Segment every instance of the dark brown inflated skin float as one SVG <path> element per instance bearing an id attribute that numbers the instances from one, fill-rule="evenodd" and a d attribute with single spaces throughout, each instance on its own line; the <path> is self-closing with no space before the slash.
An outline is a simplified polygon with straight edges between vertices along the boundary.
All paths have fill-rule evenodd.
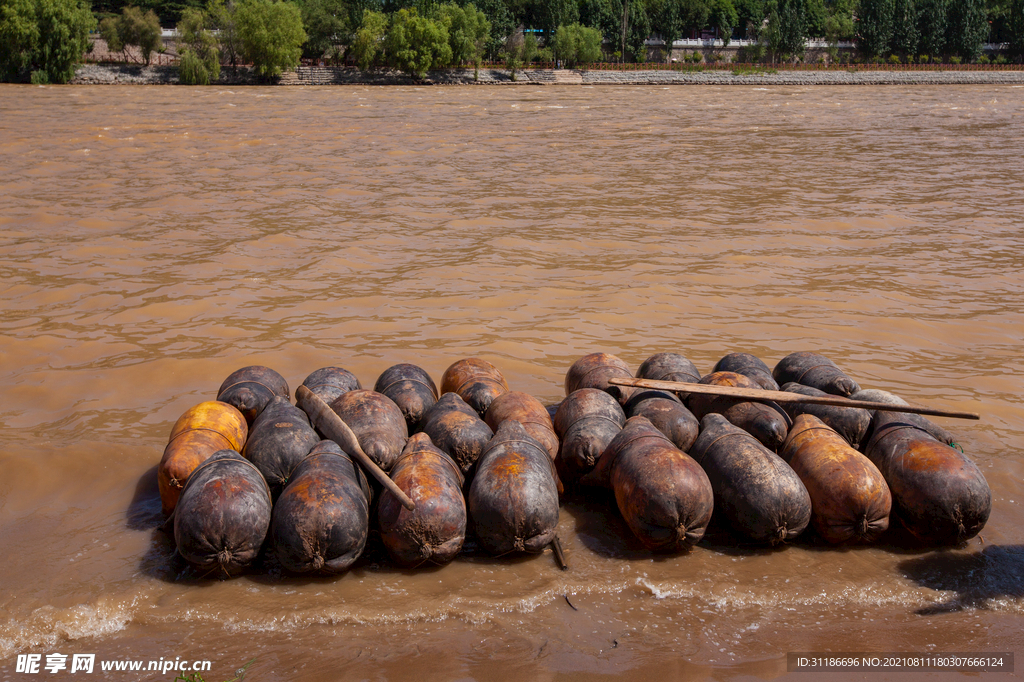
<path id="1" fill-rule="evenodd" d="M 865 409 L 803 403 L 782 403 L 781 406 L 794 421 L 800 414 L 810 414 L 815 416 L 843 437 L 851 447 L 858 449 L 865 443 L 870 426 L 873 412 Z M 791 382 L 783 386 L 783 391 L 810 396 L 822 396 L 829 395 L 820 390 Z"/>
<path id="2" fill-rule="evenodd" d="M 488 362 L 479 358 L 467 358 L 455 362 L 446 369 L 441 380 L 441 394 L 452 392 L 458 394 L 483 418 L 491 402 L 498 396 L 510 390 L 499 368 Z"/>
<path id="3" fill-rule="evenodd" d="M 827 393 L 847 397 L 860 390 L 859 385 L 839 368 L 833 361 L 822 355 L 811 352 L 797 352 L 784 357 L 774 368 L 772 375 L 779 386 L 792 382 L 819 389 Z"/>
<path id="4" fill-rule="evenodd" d="M 766 448 L 749 433 L 732 424 L 722 414 L 710 413 L 701 420 L 701 433 L 689 453 L 706 471 L 715 494 L 715 509 L 725 515 L 733 529 L 757 543 L 776 544 L 796 538 L 809 525 L 811 514 L 811 500 L 805 486 L 792 468 L 776 454 Z"/>
<path id="5" fill-rule="evenodd" d="M 164 514 L 169 516 L 173 512 L 183 487 L 194 470 L 216 452 L 225 449 L 240 451 L 244 447 L 248 433 L 247 423 L 243 415 L 234 406 L 218 401 L 206 401 L 190 408 L 176 422 L 173 426 L 158 469 L 158 485 Z"/>
<path id="6" fill-rule="evenodd" d="M 633 374 L 626 363 L 614 355 L 599 352 L 590 354 L 582 357 L 572 364 L 566 375 L 564 384 L 566 397 L 578 390 L 585 388 L 595 388 L 607 392 L 621 404 L 625 403 L 634 392 L 632 388 L 609 384 L 609 378 L 633 378 Z"/>
<path id="7" fill-rule="evenodd" d="M 457 393 L 445 393 L 425 416 L 423 430 L 430 438 L 433 444 L 452 457 L 467 480 L 471 480 L 477 461 L 487 446 L 494 434 L 492 430 L 473 408 L 468 405 Z"/>
<path id="8" fill-rule="evenodd" d="M 367 539 L 369 523 L 370 487 L 365 475 L 355 462 L 334 441 L 324 440 L 319 442 L 294 470 L 291 479 L 274 504 L 270 532 L 270 540 L 276 556 L 285 569 L 298 573 L 316 572 L 334 574 L 346 571 L 362 553 Z"/>
<path id="9" fill-rule="evenodd" d="M 648 389 L 639 389 L 624 406 L 627 417 L 644 416 L 677 447 L 685 452 L 689 450 L 699 433 L 699 422 L 674 394 L 668 392 Z"/>
<path id="10" fill-rule="evenodd" d="M 183 490 L 174 514 L 173 532 L 179 553 L 201 572 L 227 577 L 238 574 L 255 560 L 266 538 L 271 518 L 272 500 L 266 482 L 254 465 L 233 450 L 223 450 L 216 453 L 196 469 Z"/>
<path id="11" fill-rule="evenodd" d="M 345 393 L 362 388 L 358 378 L 350 371 L 342 368 L 330 366 L 316 370 L 306 377 L 302 383 L 328 405 Z"/>
<path id="12" fill-rule="evenodd" d="M 221 385 L 218 391 L 217 400 L 231 404 L 241 412 L 250 426 L 275 396 L 280 396 L 288 399 L 290 394 L 287 382 L 279 373 L 267 367 L 257 365 L 244 367 L 230 374 Z"/>
<path id="13" fill-rule="evenodd" d="M 871 439 L 863 451 L 882 473 L 892 494 L 896 515 L 909 532 L 925 545 L 934 546 L 957 545 L 977 535 L 987 522 L 991 509 L 991 492 L 983 473 L 966 455 L 936 439 L 928 430 L 927 420 L 913 414 L 877 411 L 873 419 Z"/>
<path id="14" fill-rule="evenodd" d="M 722 396 L 715 396 L 703 394 L 690 394 L 687 405 L 697 419 L 703 420 L 704 416 L 711 413 L 721 414 L 731 423 L 753 435 L 759 442 L 773 452 L 777 452 L 785 442 L 791 420 L 785 411 L 775 403 L 763 403 Z M 756 389 L 762 389 L 753 379 L 733 372 L 716 372 L 707 375 L 701 379 L 700 384 Z"/>
<path id="15" fill-rule="evenodd" d="M 561 402 L 555 414 L 553 423 L 560 440 L 560 450 L 555 464 L 564 484 L 575 485 L 584 476 L 592 471 L 610 442 L 620 431 L 626 420 L 625 413 L 615 398 L 600 389 L 584 388 L 573 392 Z"/>
<path id="16" fill-rule="evenodd" d="M 907 401 L 890 392 L 878 389 L 863 389 L 849 396 L 852 399 L 886 403 L 897 405 L 908 405 Z M 920 416 L 920 419 L 914 422 L 919 425 L 935 438 L 946 445 L 954 445 L 956 439 L 950 432 L 924 416 Z M 862 442 L 860 447 L 862 451 L 867 445 L 872 429 L 869 427 L 865 438 Z M 876 410 L 869 410 L 873 418 Z"/>
<path id="17" fill-rule="evenodd" d="M 518 422 L 509 419 L 500 426 L 479 461 L 468 497 L 470 517 L 480 544 L 491 554 L 502 555 L 513 552 L 539 553 L 555 539 L 559 515 L 559 484 L 552 461 L 543 445 L 532 438 Z"/>
<path id="18" fill-rule="evenodd" d="M 640 378 L 663 381 L 669 381 L 689 383 L 696 383 L 700 381 L 701 375 L 694 364 L 688 358 L 676 353 L 664 352 L 652 355 L 639 366 L 636 376 Z"/>
<path id="19" fill-rule="evenodd" d="M 696 544 L 704 535 L 714 509 L 714 494 L 708 476 L 698 463 L 677 447 L 644 417 L 636 416 L 627 420 L 623 430 L 611 441 L 599 464 L 608 470 L 608 478 L 621 514 L 632 532 L 649 550 L 661 552 L 679 552 Z"/>
<path id="20" fill-rule="evenodd" d="M 511 391 L 495 397 L 485 415 L 486 424 L 495 432 L 506 419 L 512 419 L 519 422 L 529 434 L 544 446 L 553 461 L 557 455 L 559 443 L 552 421 L 545 406 L 531 395 L 518 391 Z"/>
<path id="21" fill-rule="evenodd" d="M 694 364 L 682 354 L 667 352 L 661 352 L 653 355 L 646 359 L 639 367 L 636 374 L 637 378 L 661 381 L 670 381 L 686 383 L 698 383 L 702 377 Z M 675 392 L 681 401 L 685 402 L 688 394 L 680 392 Z"/>
<path id="22" fill-rule="evenodd" d="M 321 439 L 310 424 L 306 414 L 283 397 L 276 396 L 261 413 L 254 423 L 248 440 L 243 451 L 244 456 L 256 466 L 265 478 L 275 500 L 288 482 L 294 469 L 310 452 Z"/>
<path id="23" fill-rule="evenodd" d="M 398 407 L 392 400 L 377 392 L 363 389 L 347 392 L 330 404 L 331 408 L 355 435 L 362 450 L 386 473 L 401 454 L 408 439 L 408 430 L 404 416 Z"/>
<path id="24" fill-rule="evenodd" d="M 391 558 L 400 566 L 414 567 L 427 563 L 442 565 L 451 561 L 461 549 L 465 539 L 467 520 L 467 509 L 462 490 L 463 477 L 454 461 L 446 454 L 432 444 L 428 435 L 420 433 L 410 438 L 405 449 L 391 470 L 391 479 L 415 502 L 416 510 L 407 510 L 389 491 L 382 491 L 378 508 L 378 523 L 383 543 Z"/>
<path id="25" fill-rule="evenodd" d="M 852 447 L 844 438 L 815 415 L 804 414 L 797 416 L 780 456 L 789 463 L 806 487 L 812 502 L 811 524 L 820 537 L 833 544 L 867 544 L 876 541 L 888 527 L 892 501 L 889 489 L 880 471 L 869 459 Z"/>
<path id="26" fill-rule="evenodd" d="M 733 372 L 744 375 L 752 379 L 765 390 L 779 390 L 779 385 L 774 379 L 770 368 L 761 360 L 752 354 L 741 352 L 735 352 L 726 355 L 716 363 L 713 372 L 726 371 Z"/>
<path id="27" fill-rule="evenodd" d="M 391 399 L 400 409 L 406 420 L 408 432 L 412 434 L 421 430 L 425 415 L 438 400 L 439 395 L 435 382 L 425 370 L 413 364 L 404 363 L 393 366 L 384 371 L 377 380 L 374 390 Z"/>

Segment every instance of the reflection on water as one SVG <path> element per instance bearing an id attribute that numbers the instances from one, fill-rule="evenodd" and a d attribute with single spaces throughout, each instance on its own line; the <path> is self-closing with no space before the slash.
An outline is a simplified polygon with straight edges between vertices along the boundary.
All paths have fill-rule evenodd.
<path id="1" fill-rule="evenodd" d="M 208 657 L 223 678 L 254 655 L 260 679 L 397 678 L 548 678 L 573 672 L 629 677 L 781 676 L 787 650 L 990 651 L 1015 649 L 1023 601 L 1020 561 L 1024 412 L 1019 396 L 1024 200 L 1016 179 L 1024 175 L 1023 90 L 1005 87 L 336 88 L 3 87 L 0 91 L 0 288 L 1 426 L 0 532 L 6 552 L 0 571 L 0 656 L 6 665 L 16 653 L 96 652 L 100 658 Z M 654 351 L 680 351 L 707 373 L 727 351 L 751 351 L 771 365 L 795 349 L 825 352 L 866 387 L 889 389 L 912 401 L 982 412 L 982 422 L 947 423 L 994 488 L 991 522 L 969 546 L 940 553 L 887 546 L 833 551 L 804 541 L 774 552 L 708 540 L 684 556 L 652 557 L 630 537 L 607 499 L 566 503 L 559 528 L 572 570 L 558 572 L 550 555 L 498 561 L 473 552 L 439 571 L 403 572 L 372 555 L 341 579 L 294 579 L 273 571 L 228 582 L 195 581 L 160 534 L 152 475 L 173 421 L 241 365 L 268 364 L 297 386 L 313 368 L 342 365 L 368 385 L 391 363 L 416 362 L 437 378 L 456 359 L 476 354 L 499 365 L 512 387 L 554 404 L 572 360 L 597 349 L 614 353 L 635 368 Z"/>

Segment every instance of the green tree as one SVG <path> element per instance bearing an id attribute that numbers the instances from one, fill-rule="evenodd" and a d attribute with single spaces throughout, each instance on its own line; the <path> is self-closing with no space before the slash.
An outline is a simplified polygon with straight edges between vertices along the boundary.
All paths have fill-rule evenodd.
<path id="1" fill-rule="evenodd" d="M 364 71 L 368 70 L 377 63 L 378 57 L 383 53 L 383 47 L 388 25 L 388 20 L 386 14 L 368 9 L 364 11 L 360 27 L 356 32 L 352 43 L 349 48 L 356 61 L 357 66 Z"/>
<path id="2" fill-rule="evenodd" d="M 624 33 L 626 53 L 630 54 L 635 62 L 647 62 L 647 49 L 646 42 L 652 31 L 650 19 L 646 10 L 645 0 L 628 0 L 626 16 L 626 29 Z"/>
<path id="3" fill-rule="evenodd" d="M 349 20 L 349 9 L 346 0 L 297 0 L 302 14 L 302 20 L 307 39 L 303 46 L 303 57 L 317 59 L 325 56 L 332 57 L 337 56 L 339 44 L 345 41 L 351 31 Z"/>
<path id="4" fill-rule="evenodd" d="M 872 57 L 883 55 L 889 51 L 893 33 L 894 0 L 860 0 L 860 7 L 858 17 L 858 48 L 863 56 Z"/>
<path id="5" fill-rule="evenodd" d="M 735 11 L 735 4 L 730 0 L 724 0 L 720 3 L 716 0 L 646 0 L 646 7 L 650 31 L 660 36 L 666 44 L 667 59 L 671 57 L 671 45 L 686 32 L 702 29 L 710 23 L 715 27 L 729 27 L 730 36 L 725 37 L 727 42 L 731 35 L 732 28 L 738 25 L 739 18 L 731 18 Z M 719 11 L 716 17 L 711 17 L 717 7 Z M 732 14 L 728 11 L 732 6 Z"/>
<path id="6" fill-rule="evenodd" d="M 577 0 L 532 0 L 529 7 L 527 23 L 531 27 L 543 30 L 545 37 L 550 39 L 558 27 L 562 25 L 569 25 L 580 22 L 579 6 Z"/>
<path id="7" fill-rule="evenodd" d="M 1004 43 L 1010 41 L 1010 37 L 1008 23 L 1011 0 L 986 0 L 986 19 L 990 27 L 988 41 L 994 43 Z"/>
<path id="8" fill-rule="evenodd" d="M 236 6 L 234 0 L 210 0 L 207 6 L 206 13 L 210 26 L 218 32 L 218 39 L 220 50 L 221 63 L 231 66 L 234 72 L 243 58 L 243 47 L 238 28 Z"/>
<path id="9" fill-rule="evenodd" d="M 503 39 L 513 31 L 516 25 L 511 9 L 508 4 L 502 0 L 475 0 L 475 7 L 484 14 L 491 27 L 485 46 L 485 53 L 495 58 L 501 49 Z"/>
<path id="10" fill-rule="evenodd" d="M 220 74 L 220 56 L 217 39 L 207 27 L 207 16 L 200 10 L 190 8 L 185 10 L 177 27 L 180 58 L 179 69 L 179 82 L 188 85 L 206 85 L 218 79 Z"/>
<path id="11" fill-rule="evenodd" d="M 919 41 L 918 48 L 920 52 L 934 56 L 939 56 L 945 53 L 946 47 L 946 33 L 948 0 L 917 0 L 918 28 Z"/>
<path id="12" fill-rule="evenodd" d="M 386 52 L 392 65 L 415 78 L 423 79 L 429 70 L 446 66 L 451 63 L 452 54 L 448 33 L 443 23 L 420 15 L 416 9 L 401 9 L 393 16 L 385 41 Z"/>
<path id="13" fill-rule="evenodd" d="M 893 52 L 905 57 L 916 55 L 919 44 L 919 33 L 917 13 L 914 0 L 894 0 L 893 17 L 893 33 L 890 48 Z"/>
<path id="14" fill-rule="evenodd" d="M 574 68 L 579 65 L 589 65 L 600 59 L 602 34 L 598 29 L 583 26 L 577 23 L 566 26 L 559 26 L 556 30 L 552 40 L 552 45 L 557 58 L 565 62 L 567 67 Z"/>
<path id="15" fill-rule="evenodd" d="M 74 76 L 75 68 L 89 46 L 89 33 L 97 24 L 87 5 L 77 0 L 0 0 L 0 39 L 4 48 L 0 51 L 0 75 L 3 79 L 21 81 L 27 77 L 36 83 L 66 83 Z"/>
<path id="16" fill-rule="evenodd" d="M 41 78 L 50 83 L 66 83 L 73 78 L 76 66 L 89 46 L 89 34 L 96 24 L 95 20 L 86 3 L 74 0 L 38 0 L 36 13 L 39 27 L 39 45 L 36 57 L 33 61 L 33 76 L 37 83 Z"/>
<path id="17" fill-rule="evenodd" d="M 0 51 L 0 81 L 16 81 L 28 74 L 39 42 L 40 30 L 36 15 L 36 3 L 32 0 L 0 0 L 0 43 L 3 47 Z"/>
<path id="18" fill-rule="evenodd" d="M 670 61 L 673 43 L 680 38 L 682 29 L 680 13 L 680 0 L 648 0 L 647 7 L 650 20 L 652 33 L 658 35 L 663 41 L 666 61 Z"/>
<path id="19" fill-rule="evenodd" d="M 947 48 L 953 53 L 957 54 L 966 62 L 974 62 L 980 56 L 984 42 L 988 35 L 988 25 L 986 18 L 984 0 L 956 0 L 950 3 L 947 15 L 947 35 L 946 40 Z"/>
<path id="20" fill-rule="evenodd" d="M 712 0 L 709 20 L 710 26 L 716 29 L 723 42 L 724 46 L 728 46 L 731 40 L 733 29 L 738 25 L 739 21 L 738 14 L 732 0 Z"/>
<path id="21" fill-rule="evenodd" d="M 829 8 L 824 25 L 824 36 L 829 45 L 828 50 L 831 62 L 837 62 L 839 55 L 838 42 L 852 40 L 855 35 L 855 24 L 853 14 L 855 0 L 835 0 Z"/>
<path id="22" fill-rule="evenodd" d="M 153 10 L 158 17 L 158 22 L 162 25 L 177 25 L 186 9 L 202 9 L 205 0 L 127 0 L 127 4 L 136 5 L 144 11 Z M 97 9 L 94 2 L 93 11 Z M 96 0 L 97 3 L 105 0 Z"/>
<path id="23" fill-rule="evenodd" d="M 1010 35 L 1009 43 L 1011 54 L 1018 60 L 1024 59 L 1024 0 L 1011 0 L 1008 10 L 1007 24 Z"/>
<path id="24" fill-rule="evenodd" d="M 477 68 L 482 60 L 490 33 L 491 26 L 485 15 L 472 4 L 461 7 L 452 3 L 447 3 L 438 8 L 439 17 L 448 32 L 451 51 L 451 62 L 455 64 L 471 63 Z"/>
<path id="25" fill-rule="evenodd" d="M 734 4 L 736 8 L 738 17 L 738 26 L 742 35 L 747 39 L 757 39 L 766 15 L 764 4 L 763 0 L 735 0 Z"/>
<path id="26" fill-rule="evenodd" d="M 122 51 L 126 62 L 131 60 L 130 47 L 138 48 L 141 59 L 146 65 L 150 64 L 152 53 L 162 47 L 161 30 L 158 15 L 151 9 L 145 13 L 137 6 L 126 6 L 120 16 L 105 18 L 100 24 L 100 34 L 111 51 Z"/>
<path id="27" fill-rule="evenodd" d="M 244 56 L 253 64 L 256 74 L 262 79 L 269 79 L 279 76 L 285 69 L 294 68 L 299 62 L 302 44 L 307 40 L 302 24 L 301 12 L 295 4 L 281 0 L 242 0 L 235 5 L 235 20 Z"/>
<path id="28" fill-rule="evenodd" d="M 825 35 L 825 24 L 828 14 L 828 8 L 824 0 L 805 0 L 805 12 L 806 24 L 805 28 L 808 37 L 821 37 Z"/>
<path id="29" fill-rule="evenodd" d="M 524 35 L 522 31 L 516 30 L 505 39 L 501 54 L 513 82 L 517 79 L 517 73 L 525 64 L 529 64 L 537 53 L 537 41 L 533 35 Z"/>
<path id="30" fill-rule="evenodd" d="M 795 57 L 803 54 L 806 37 L 806 22 L 803 4 L 802 0 L 774 0 L 769 5 L 768 23 L 766 29 L 766 39 L 767 45 L 773 56 L 773 61 L 784 55 Z"/>
<path id="31" fill-rule="evenodd" d="M 618 45 L 618 37 L 621 33 L 621 6 L 617 0 L 579 0 L 580 24 L 597 28 L 602 32 L 603 39 L 611 45 Z"/>

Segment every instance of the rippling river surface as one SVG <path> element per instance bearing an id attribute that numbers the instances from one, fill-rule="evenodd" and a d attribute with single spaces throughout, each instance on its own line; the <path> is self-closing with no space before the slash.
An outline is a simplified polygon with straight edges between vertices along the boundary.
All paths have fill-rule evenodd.
<path id="1" fill-rule="evenodd" d="M 328 89 L 2 86 L 0 90 L 0 465 L 0 679 L 30 679 L 14 671 L 17 654 L 95 653 L 98 660 L 209 659 L 206 681 L 223 680 L 254 657 L 247 680 L 717 679 L 785 676 L 787 651 L 1024 652 L 1024 482 L 1022 382 L 1024 371 L 1024 88 L 1016 87 L 349 87 Z M 366 387 L 395 362 L 419 363 L 436 379 L 456 359 L 478 355 L 498 365 L 512 387 L 556 404 L 570 363 L 587 352 L 611 351 L 634 368 L 655 351 L 682 352 L 706 374 L 727 351 L 748 351 L 773 364 L 797 349 L 821 351 L 866 387 L 888 389 L 911 401 L 982 413 L 980 422 L 939 419 L 983 470 L 993 491 L 992 517 L 981 536 L 954 550 L 921 550 L 891 541 L 877 547 L 832 550 L 804 540 L 774 551 L 705 541 L 685 555 L 653 557 L 633 538 L 608 502 L 563 504 L 559 526 L 571 570 L 558 571 L 551 554 L 495 560 L 474 552 L 441 569 L 404 572 L 373 556 L 338 578 L 293 578 L 271 569 L 228 581 L 196 579 L 161 532 L 154 472 L 174 420 L 191 405 L 212 398 L 228 373 L 247 364 L 269 364 L 295 388 L 313 369 L 333 364 L 353 371 Z M 172 679 L 174 673 L 123 673 L 113 679 Z"/>

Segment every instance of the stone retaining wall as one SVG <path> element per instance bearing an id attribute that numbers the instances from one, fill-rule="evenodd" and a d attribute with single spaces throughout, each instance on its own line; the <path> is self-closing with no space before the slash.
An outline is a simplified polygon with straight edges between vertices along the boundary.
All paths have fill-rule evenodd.
<path id="1" fill-rule="evenodd" d="M 426 81 L 418 82 L 397 71 L 383 70 L 365 73 L 350 67 L 299 67 L 279 78 L 278 85 L 307 86 L 330 85 L 410 85 L 414 84 L 465 85 L 563 85 L 572 84 L 595 85 L 659 85 L 674 84 L 749 85 L 831 85 L 1024 84 L 1024 71 L 882 71 L 860 70 L 784 71 L 734 76 L 729 70 L 712 70 L 697 72 L 662 70 L 629 71 L 528 69 L 518 72 L 515 82 L 504 69 L 480 69 L 476 80 L 473 69 L 455 69 L 429 73 Z M 79 67 L 72 84 L 174 84 L 178 82 L 177 66 L 148 66 L 90 64 Z M 258 84 L 257 80 L 248 68 L 239 68 L 236 73 L 225 67 L 216 85 Z"/>

